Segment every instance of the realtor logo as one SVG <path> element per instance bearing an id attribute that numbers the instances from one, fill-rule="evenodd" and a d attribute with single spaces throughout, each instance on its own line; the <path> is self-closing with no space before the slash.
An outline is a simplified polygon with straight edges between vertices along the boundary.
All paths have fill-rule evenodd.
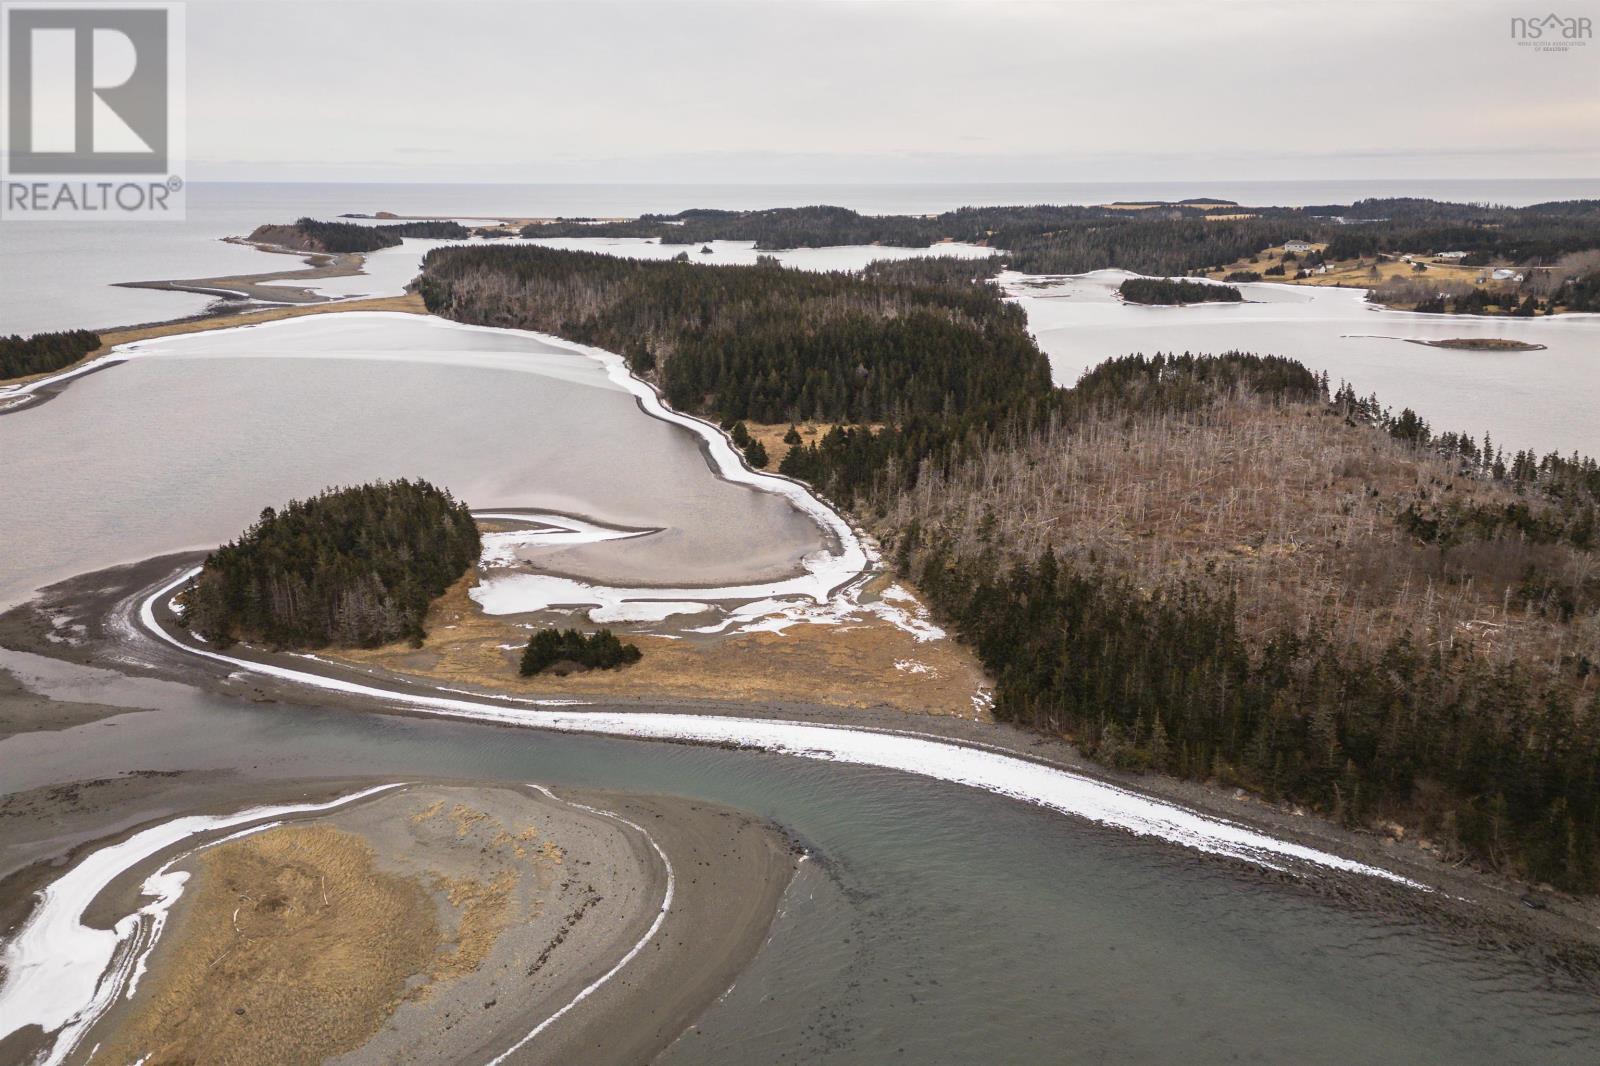
<path id="1" fill-rule="evenodd" d="M 1565 51 L 1586 45 L 1593 35 L 1593 20 L 1588 17 L 1566 17 L 1553 13 L 1539 17 L 1513 17 L 1510 21 L 1510 36 L 1519 46 L 1541 51 Z"/>
<path id="2" fill-rule="evenodd" d="M 182 4 L 150 3 L 83 6 L 31 2 L 3 4 L 5 153 L 0 175 L 0 217 L 4 219 L 182 218 L 182 208 Z"/>

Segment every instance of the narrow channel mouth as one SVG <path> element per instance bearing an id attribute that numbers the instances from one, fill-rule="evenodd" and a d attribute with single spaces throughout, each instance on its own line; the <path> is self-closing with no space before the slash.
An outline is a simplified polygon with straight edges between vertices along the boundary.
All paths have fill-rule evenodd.
<path id="1" fill-rule="evenodd" d="M 1279 871 L 1304 872 L 1317 869 L 1368 876 L 1423 891 L 1433 891 L 1429 886 L 1391 871 L 1284 840 L 1080 774 L 994 751 L 935 739 L 851 727 L 714 715 L 548 709 L 553 701 L 530 706 L 390 690 L 342 678 L 305 672 L 275 663 L 253 662 L 199 647 L 177 636 L 155 613 L 197 570 L 188 569 L 141 599 L 137 621 L 149 635 L 188 654 L 216 661 L 236 670 L 410 708 L 423 713 L 554 731 L 749 747 L 780 754 L 889 769 L 984 790 L 1098 824 Z"/>

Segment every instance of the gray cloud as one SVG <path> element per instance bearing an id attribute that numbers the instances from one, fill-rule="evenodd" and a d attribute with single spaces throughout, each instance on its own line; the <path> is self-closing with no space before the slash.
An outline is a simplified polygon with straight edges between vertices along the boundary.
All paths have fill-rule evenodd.
<path id="1" fill-rule="evenodd" d="M 1600 41 L 1566 54 L 1538 54 L 1511 42 L 1505 0 L 1062 0 L 1058 2 L 923 2 L 533 3 L 492 0 L 189 0 L 189 119 L 191 171 L 198 178 L 552 181 L 995 181 L 1410 177 L 1589 177 L 1600 173 Z M 1600 16 L 1600 0 L 1582 0 L 1561 10 Z"/>

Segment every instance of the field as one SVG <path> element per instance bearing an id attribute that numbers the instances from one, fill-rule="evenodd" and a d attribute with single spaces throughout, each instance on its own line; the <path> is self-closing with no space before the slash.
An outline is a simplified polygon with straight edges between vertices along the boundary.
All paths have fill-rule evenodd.
<path id="1" fill-rule="evenodd" d="M 1426 266 L 1426 271 L 1416 271 L 1413 263 L 1396 258 L 1347 260 L 1327 263 L 1327 271 L 1302 278 L 1294 277 L 1310 253 L 1301 254 L 1297 259 L 1283 260 L 1285 249 L 1280 245 L 1259 252 L 1254 262 L 1246 258 L 1206 273 L 1206 277 L 1219 281 L 1235 271 L 1252 271 L 1264 274 L 1266 269 L 1283 263 L 1285 269 L 1284 276 L 1264 276 L 1262 280 L 1270 283 L 1347 287 L 1373 289 L 1392 278 L 1439 284 L 1440 290 L 1477 287 L 1493 292 L 1510 292 L 1516 290 L 1516 283 L 1492 281 L 1489 277 L 1495 267 L 1469 266 L 1417 256 L 1412 258 Z M 1327 245 L 1315 244 L 1314 251 L 1321 252 Z"/>

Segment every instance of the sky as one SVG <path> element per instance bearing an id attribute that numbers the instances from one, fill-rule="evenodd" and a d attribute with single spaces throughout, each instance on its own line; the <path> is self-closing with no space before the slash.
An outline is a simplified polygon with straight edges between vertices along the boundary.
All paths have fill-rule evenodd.
<path id="1" fill-rule="evenodd" d="M 1510 34 L 1510 16 L 1535 13 L 1520 0 L 981 0 L 963 2 L 740 0 L 722 3 L 490 0 L 188 0 L 188 173 L 199 180 L 582 182 L 891 182 L 1600 177 L 1600 40 L 1559 54 L 1518 46 Z M 1558 14 L 1600 20 L 1600 0 L 1537 0 Z"/>

